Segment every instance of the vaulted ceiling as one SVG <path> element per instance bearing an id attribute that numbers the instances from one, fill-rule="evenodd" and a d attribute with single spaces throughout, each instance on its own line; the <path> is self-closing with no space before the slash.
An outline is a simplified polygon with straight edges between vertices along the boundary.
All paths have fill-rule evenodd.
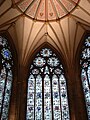
<path id="1" fill-rule="evenodd" d="M 76 51 L 82 37 L 86 30 L 90 30 L 90 0 L 2 0 L 0 7 L 0 31 L 4 30 L 8 31 L 12 38 L 13 42 L 15 45 L 19 58 L 20 62 L 21 61 L 24 65 L 26 61 L 40 45 L 46 42 L 50 44 L 60 52 L 61 51 L 66 60 L 70 62 L 75 57 Z"/>

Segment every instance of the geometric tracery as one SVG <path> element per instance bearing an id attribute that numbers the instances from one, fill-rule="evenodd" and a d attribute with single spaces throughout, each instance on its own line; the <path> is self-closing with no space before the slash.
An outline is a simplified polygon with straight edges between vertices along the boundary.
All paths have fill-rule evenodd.
<path id="1" fill-rule="evenodd" d="M 64 73 L 64 70 L 62 65 L 59 59 L 56 55 L 51 49 L 47 48 L 43 48 L 36 56 L 32 63 L 30 67 L 30 73 L 28 81 L 27 99 L 27 107 L 26 120 L 43 120 L 41 119 L 48 120 L 67 120 L 65 119 L 69 120 L 70 119 L 69 112 L 68 98 L 67 93 L 67 88 L 66 81 Z"/>

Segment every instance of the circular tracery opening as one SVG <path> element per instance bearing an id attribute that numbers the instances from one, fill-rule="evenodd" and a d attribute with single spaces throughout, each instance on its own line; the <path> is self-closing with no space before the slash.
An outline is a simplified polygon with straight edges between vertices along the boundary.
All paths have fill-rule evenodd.
<path id="1" fill-rule="evenodd" d="M 49 48 L 48 47 L 44 47 L 46 48 L 43 48 L 38 52 L 33 60 L 31 66 L 30 64 L 30 69 L 28 81 L 27 90 L 27 105 L 26 120 L 70 120 L 69 110 L 68 97 L 67 88 L 67 84 L 66 80 L 63 66 L 61 62 L 56 53 Z"/>
<path id="2" fill-rule="evenodd" d="M 16 5 L 20 10 L 20 11 L 24 13 L 31 18 L 36 20 L 43 21 L 51 21 L 60 19 L 70 13 L 77 5 L 79 1 L 80 0 L 14 0 L 14 1 Z"/>

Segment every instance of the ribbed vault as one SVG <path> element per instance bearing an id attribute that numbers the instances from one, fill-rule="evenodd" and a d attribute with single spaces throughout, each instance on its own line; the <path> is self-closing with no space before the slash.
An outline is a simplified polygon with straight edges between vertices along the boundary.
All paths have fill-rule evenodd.
<path id="1" fill-rule="evenodd" d="M 59 51 L 61 51 L 63 55 L 68 63 L 72 63 L 71 62 L 75 56 L 77 48 L 83 35 L 86 30 L 90 30 L 90 1 L 88 0 L 80 0 L 78 4 L 77 5 L 77 0 L 73 0 L 71 1 L 76 2 L 77 6 L 76 9 L 75 9 L 67 15 L 61 19 L 56 20 L 57 21 L 49 21 L 43 22 L 31 19 L 18 9 L 17 10 L 17 5 L 21 5 L 21 1 L 19 0 L 12 1 L 10 0 L 5 0 L 5 2 L 1 5 L 0 10 L 0 31 L 4 30 L 8 31 L 12 38 L 16 48 L 18 54 L 20 58 L 19 58 L 22 64 L 25 64 L 26 62 L 34 51 L 42 44 L 46 42 L 50 43 L 51 45 Z M 23 3 L 25 1 L 23 0 L 22 0 Z M 72 0 L 68 0 L 69 2 Z"/>

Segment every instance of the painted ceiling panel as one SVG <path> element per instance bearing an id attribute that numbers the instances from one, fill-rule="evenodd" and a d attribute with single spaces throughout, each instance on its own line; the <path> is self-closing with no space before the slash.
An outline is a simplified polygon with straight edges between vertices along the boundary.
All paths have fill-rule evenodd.
<path id="1" fill-rule="evenodd" d="M 46 10 L 45 5 L 45 0 L 42 0 L 38 9 L 38 13 L 36 17 L 38 19 L 45 20 L 46 15 L 45 12 L 45 8 Z"/>
<path id="2" fill-rule="evenodd" d="M 55 14 L 55 10 L 53 9 L 55 9 L 53 3 L 54 2 L 52 2 L 49 0 L 48 1 L 47 5 L 48 3 L 47 8 L 48 9 L 46 13 L 49 15 L 47 16 L 46 17 L 46 21 L 49 20 L 54 20 L 56 18 L 57 20 L 57 14 Z"/>
<path id="3" fill-rule="evenodd" d="M 79 0 L 71 0 L 74 1 L 76 3 L 78 3 Z"/>
<path id="4" fill-rule="evenodd" d="M 79 1 L 80 0 L 22 0 L 19 2 L 20 3 L 15 5 L 19 8 L 21 8 L 19 9 L 31 18 L 42 21 L 50 21 L 54 20 L 59 19 L 64 16 L 65 16 L 74 9 L 77 5 Z M 19 1 L 13 0 L 14 1 L 17 3 Z M 28 12 L 25 12 L 26 11 Z"/>
<path id="5" fill-rule="evenodd" d="M 35 19 L 37 12 L 38 7 L 40 3 L 40 0 L 37 0 L 33 2 L 31 7 L 28 8 L 26 12 L 27 15 L 32 18 Z"/>
<path id="6" fill-rule="evenodd" d="M 13 41 L 20 56 L 21 61 L 27 62 L 26 61 L 33 51 L 43 43 L 46 42 L 50 43 L 51 45 L 59 51 L 61 51 L 64 56 L 67 60 L 72 59 L 73 61 L 73 56 L 74 56 L 78 45 L 80 41 L 83 34 L 84 34 L 85 30 L 90 30 L 90 2 L 87 0 L 12 0 L 13 2 L 13 6 L 11 0 L 7 0 L 0 6 L 0 14 L 2 14 L 0 17 L 0 31 L 8 28 L 8 31 L 13 39 Z M 11 6 L 10 10 L 8 8 Z"/>
<path id="7" fill-rule="evenodd" d="M 66 10 L 64 9 L 63 8 L 57 0 L 53 0 L 54 2 L 54 3 L 58 17 L 59 18 L 60 18 L 66 15 Z"/>
<path id="8" fill-rule="evenodd" d="M 62 5 L 64 6 L 68 13 L 69 12 L 75 7 L 75 4 L 68 0 L 61 0 Z"/>
<path id="9" fill-rule="evenodd" d="M 32 2 L 34 0 L 23 0 L 18 6 L 24 13 L 25 11 Z"/>

